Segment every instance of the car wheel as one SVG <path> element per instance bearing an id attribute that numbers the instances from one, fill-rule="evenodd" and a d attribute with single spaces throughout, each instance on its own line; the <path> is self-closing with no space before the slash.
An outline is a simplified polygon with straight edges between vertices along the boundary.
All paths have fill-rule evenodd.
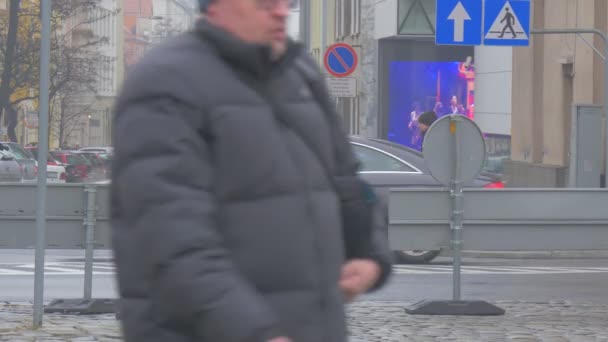
<path id="1" fill-rule="evenodd" d="M 440 250 L 435 251 L 393 251 L 396 263 L 403 264 L 414 264 L 427 263 L 435 259 L 440 253 Z"/>

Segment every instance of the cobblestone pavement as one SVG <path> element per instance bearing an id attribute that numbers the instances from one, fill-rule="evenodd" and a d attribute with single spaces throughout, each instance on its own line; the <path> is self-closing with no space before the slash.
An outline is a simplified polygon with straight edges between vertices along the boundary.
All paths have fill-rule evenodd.
<path id="1" fill-rule="evenodd" d="M 521 302 L 499 302 L 495 303 L 508 311 L 504 316 L 477 317 L 473 316 L 414 316 L 406 314 L 402 308 L 409 303 L 391 302 L 359 302 L 349 307 L 349 328 L 352 336 L 350 342 L 453 341 L 471 341 L 490 342 L 497 341 L 530 342 L 535 341 L 566 342 L 590 342 L 599 341 L 608 342 L 608 306 L 600 306 L 589 304 L 574 304 L 566 302 L 539 303 Z M 0 341 L 23 342 L 51 342 L 120 341 L 119 325 L 113 315 L 82 316 L 45 314 L 43 328 L 36 331 L 31 330 L 32 308 L 28 305 L 0 304 Z"/>

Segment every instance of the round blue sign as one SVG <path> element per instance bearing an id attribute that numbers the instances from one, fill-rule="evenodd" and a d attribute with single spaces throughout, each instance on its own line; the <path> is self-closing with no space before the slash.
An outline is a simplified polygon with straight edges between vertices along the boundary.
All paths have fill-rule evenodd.
<path id="1" fill-rule="evenodd" d="M 354 72 L 357 66 L 358 60 L 356 52 L 350 45 L 342 43 L 337 43 L 329 47 L 326 52 L 324 58 L 325 69 L 332 75 L 336 77 L 344 77 L 348 76 Z"/>

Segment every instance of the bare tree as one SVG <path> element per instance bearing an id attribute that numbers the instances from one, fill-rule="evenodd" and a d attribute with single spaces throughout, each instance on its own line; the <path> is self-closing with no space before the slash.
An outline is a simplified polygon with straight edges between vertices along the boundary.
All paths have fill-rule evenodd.
<path id="1" fill-rule="evenodd" d="M 96 22 L 118 14 L 110 11 L 100 15 L 94 10 L 99 8 L 99 0 L 54 0 L 52 12 L 52 29 L 50 79 L 50 103 L 55 103 L 55 97 L 60 96 L 66 105 L 75 102 L 66 100 L 89 92 L 93 98 L 96 93 L 95 84 L 100 78 L 99 70 L 103 67 L 103 63 L 99 47 L 108 42 L 108 37 L 101 37 L 93 35 L 90 26 Z M 16 46 L 12 65 L 8 65 L 6 56 L 1 60 L 6 68 L 10 69 L 11 82 L 3 82 L 2 85 L 8 88 L 8 98 L 17 91 L 30 88 L 37 89 L 39 80 L 40 23 L 39 19 L 40 11 L 39 5 L 31 5 L 27 8 L 23 8 L 18 11 Z M 14 109 L 21 101 L 37 99 L 38 95 L 36 91 L 32 96 L 20 96 L 10 101 L 5 105 L 7 109 L 8 133 L 10 139 L 16 141 L 15 129 L 18 121 L 17 114 Z M 75 109 L 63 110 L 61 106 L 57 106 L 58 111 L 49 111 L 51 116 L 48 120 L 62 122 L 71 121 L 64 118 L 54 119 L 54 115 L 69 115 Z M 0 49 L 6 50 L 9 44 L 1 40 Z M 60 139 L 64 137 L 59 133 Z"/>
<path id="2" fill-rule="evenodd" d="M 13 77 L 13 69 L 14 59 L 17 47 L 17 39 L 19 24 L 19 0 L 11 0 L 9 6 L 9 15 L 7 19 L 0 20 L 0 34 L 6 32 L 7 36 L 6 41 L 0 40 L 3 44 L 0 47 L 2 54 L 3 65 L 2 74 L 0 81 L 0 120 L 2 117 L 2 112 L 5 110 L 11 110 L 10 101 L 9 101 L 11 93 L 11 81 Z"/>

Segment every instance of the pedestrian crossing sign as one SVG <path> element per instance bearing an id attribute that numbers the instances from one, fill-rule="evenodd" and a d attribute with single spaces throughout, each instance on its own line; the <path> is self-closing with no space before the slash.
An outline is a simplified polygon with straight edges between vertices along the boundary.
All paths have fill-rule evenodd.
<path id="1" fill-rule="evenodd" d="M 511 46 L 529 46 L 530 22 L 531 18 L 530 13 L 530 0 L 485 0 L 484 9 L 484 45 Z"/>

